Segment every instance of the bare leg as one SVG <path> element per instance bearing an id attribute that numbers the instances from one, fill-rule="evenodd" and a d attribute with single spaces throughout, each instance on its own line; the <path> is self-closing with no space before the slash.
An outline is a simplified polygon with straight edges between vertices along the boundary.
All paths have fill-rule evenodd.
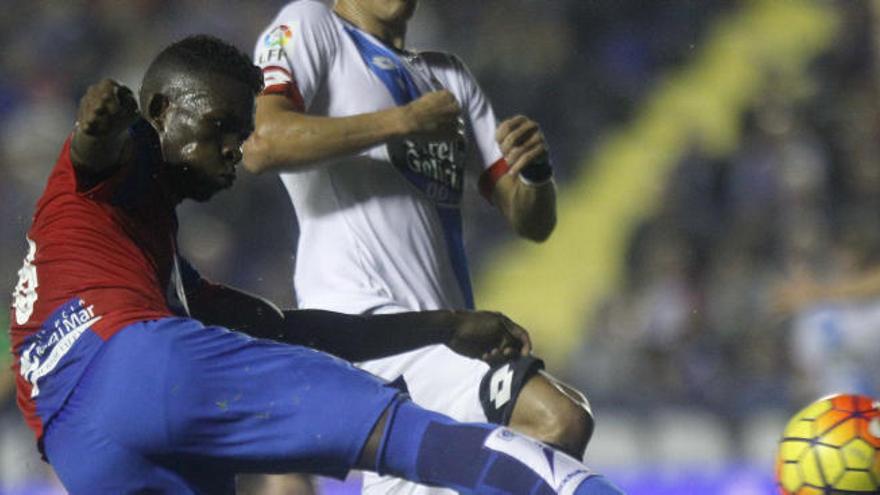
<path id="1" fill-rule="evenodd" d="M 513 410 L 509 426 L 514 430 L 556 447 L 575 458 L 582 458 L 587 444 L 592 436 L 594 425 L 590 405 L 582 393 L 541 371 L 533 377 L 523 386 Z"/>
<path id="2" fill-rule="evenodd" d="M 459 423 L 445 416 L 420 408 L 407 400 L 391 407 L 377 423 L 361 453 L 357 468 L 375 470 L 423 484 L 446 487 L 465 494 L 490 493 L 571 493 L 575 495 L 622 495 L 621 491 L 608 482 L 605 478 L 592 472 L 580 462 L 535 440 L 500 426 L 482 423 Z"/>
<path id="3" fill-rule="evenodd" d="M 377 462 L 377 455 L 385 429 L 388 417 L 389 411 L 387 408 L 374 427 L 363 449 L 355 467 L 362 470 L 375 471 Z"/>
<path id="4" fill-rule="evenodd" d="M 237 483 L 237 493 L 240 495 L 315 495 L 316 491 L 311 479 L 308 475 L 298 474 L 284 474 L 276 475 L 255 474 L 251 475 L 239 475 Z"/>

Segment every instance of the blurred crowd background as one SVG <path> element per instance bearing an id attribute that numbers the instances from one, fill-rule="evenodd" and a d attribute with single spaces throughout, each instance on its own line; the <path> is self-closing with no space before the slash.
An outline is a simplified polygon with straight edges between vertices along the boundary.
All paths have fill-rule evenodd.
<path id="1" fill-rule="evenodd" d="M 877 1 L 734 0 L 422 0 L 407 39 L 411 47 L 454 51 L 471 67 L 502 118 L 521 112 L 540 122 L 552 148 L 560 189 L 560 226 L 546 246 L 524 247 L 507 232 L 499 215 L 476 194 L 473 180 L 465 207 L 467 243 L 479 302 L 507 312 L 531 328 L 555 372 L 588 393 L 598 416 L 598 431 L 586 457 L 589 464 L 614 476 L 631 493 L 771 493 L 773 447 L 787 417 L 820 395 L 838 390 L 880 396 L 880 67 Z M 91 82 L 110 76 L 136 89 L 146 65 L 162 46 L 188 34 L 206 32 L 231 40 L 246 52 L 285 1 L 185 0 L 5 0 L 0 21 L 0 278 L 11 293 L 26 246 L 24 238 L 37 196 L 74 121 L 77 100 Z M 283 305 L 292 305 L 290 283 L 296 227 L 287 197 L 276 177 L 243 174 L 235 188 L 210 204 L 183 206 L 180 247 L 206 276 L 269 296 Z M 0 379 L 0 494 L 61 493 L 40 460 L 14 403 L 7 334 L 3 333 Z M 515 304 L 516 292 L 540 303 L 543 314 Z M 325 484 L 324 493 L 352 492 L 351 484 Z M 590 291 L 569 290 L 573 283 L 598 288 Z M 8 327 L 8 311 L 1 311 L 0 326 Z M 513 286 L 516 274 L 534 279 Z M 625 212 L 602 205 L 629 204 Z"/>

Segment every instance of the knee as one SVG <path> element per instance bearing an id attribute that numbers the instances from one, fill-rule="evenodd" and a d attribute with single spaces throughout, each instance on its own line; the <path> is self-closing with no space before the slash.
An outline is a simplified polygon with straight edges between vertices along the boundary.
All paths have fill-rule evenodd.
<path id="1" fill-rule="evenodd" d="M 533 388 L 535 393 L 527 393 L 528 387 L 520 397 L 514 409 L 510 424 L 513 429 L 525 433 L 553 446 L 578 459 L 582 458 L 593 433 L 595 425 L 594 418 L 588 401 L 581 393 L 560 383 L 545 382 Z"/>
<path id="2" fill-rule="evenodd" d="M 541 421 L 542 427 L 541 439 L 546 443 L 552 444 L 561 450 L 577 459 L 581 459 L 592 436 L 595 425 L 593 416 L 587 407 L 566 396 L 560 396 L 554 403 L 550 404 L 543 419 Z"/>

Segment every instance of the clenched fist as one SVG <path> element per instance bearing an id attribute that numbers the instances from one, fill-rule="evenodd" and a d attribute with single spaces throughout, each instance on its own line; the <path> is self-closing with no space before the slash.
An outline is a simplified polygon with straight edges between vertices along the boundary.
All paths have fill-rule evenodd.
<path id="1" fill-rule="evenodd" d="M 447 90 L 441 90 L 428 93 L 402 107 L 401 111 L 404 134 L 426 135 L 431 138 L 446 139 L 459 138 L 463 132 L 463 122 L 461 118 L 461 107 L 451 92 Z"/>
<path id="2" fill-rule="evenodd" d="M 496 140 L 500 147 L 503 155 L 510 167 L 510 174 L 518 174 L 525 167 L 534 163 L 546 162 L 548 158 L 549 147 L 539 126 L 536 122 L 522 115 L 518 115 L 502 122 L 496 130 Z"/>
<path id="3" fill-rule="evenodd" d="M 110 79 L 105 79 L 88 87 L 86 94 L 81 98 L 77 118 L 77 126 L 85 134 L 96 137 L 114 135 L 128 128 L 139 117 L 137 103 L 130 89 Z"/>

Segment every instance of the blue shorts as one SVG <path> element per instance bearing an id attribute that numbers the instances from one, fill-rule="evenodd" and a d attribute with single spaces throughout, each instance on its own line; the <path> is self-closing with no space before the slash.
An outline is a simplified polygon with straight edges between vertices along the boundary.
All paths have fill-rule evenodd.
<path id="1" fill-rule="evenodd" d="M 342 477 L 353 467 L 368 436 L 385 409 L 400 396 L 398 390 L 341 360 L 308 348 L 252 338 L 220 327 L 205 327 L 195 319 L 169 318 L 129 325 L 103 345 L 62 408 L 46 428 L 43 441 L 46 456 L 67 489 L 73 494 L 130 493 L 234 493 L 234 473 L 251 472 L 305 472 Z"/>

